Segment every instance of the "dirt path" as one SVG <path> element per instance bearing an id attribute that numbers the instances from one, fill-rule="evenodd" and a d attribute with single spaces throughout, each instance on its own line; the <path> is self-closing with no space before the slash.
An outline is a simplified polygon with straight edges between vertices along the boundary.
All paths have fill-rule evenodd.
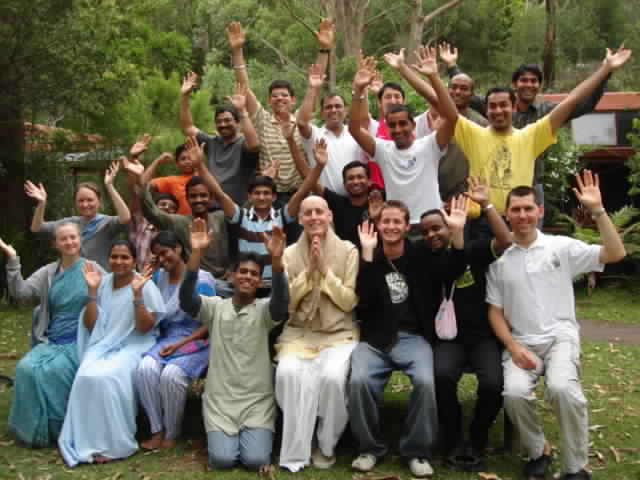
<path id="1" fill-rule="evenodd" d="M 581 326 L 581 336 L 585 339 L 592 341 L 609 342 L 630 345 L 640 345 L 640 325 L 615 324 L 585 319 L 578 319 Z"/>

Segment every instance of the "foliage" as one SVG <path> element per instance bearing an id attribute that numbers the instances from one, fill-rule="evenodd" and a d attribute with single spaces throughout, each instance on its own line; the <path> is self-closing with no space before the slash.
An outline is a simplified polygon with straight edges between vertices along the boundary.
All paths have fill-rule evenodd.
<path id="1" fill-rule="evenodd" d="M 629 169 L 628 182 L 629 180 L 630 187 L 628 194 L 632 196 L 640 194 L 640 152 L 637 152 L 627 160 L 626 165 Z M 632 147 L 637 150 L 640 149 L 640 134 L 637 133 L 640 129 L 640 119 L 634 119 L 633 126 L 634 131 L 628 134 L 628 137 L 631 142 Z"/>

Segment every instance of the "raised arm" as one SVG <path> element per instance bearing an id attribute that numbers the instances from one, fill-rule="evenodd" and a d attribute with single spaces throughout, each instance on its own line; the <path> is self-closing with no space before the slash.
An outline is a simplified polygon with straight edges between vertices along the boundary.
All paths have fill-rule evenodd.
<path id="1" fill-rule="evenodd" d="M 376 149 L 375 139 L 369 133 L 367 129 L 369 115 L 367 99 L 367 88 L 373 80 L 375 73 L 375 60 L 371 57 L 367 57 L 362 59 L 353 81 L 353 93 L 350 111 L 349 131 L 356 141 L 365 152 L 373 157 Z M 364 118 L 367 119 L 365 124 Z"/>
<path id="2" fill-rule="evenodd" d="M 307 139 L 310 138 L 312 132 L 311 123 L 316 102 L 324 82 L 325 76 L 322 72 L 322 67 L 317 64 L 312 64 L 308 70 L 308 87 L 301 107 L 298 111 L 296 117 L 298 128 L 302 137 Z"/>
<path id="3" fill-rule="evenodd" d="M 437 109 L 440 114 L 442 121 L 436 133 L 436 139 L 440 149 L 446 148 L 454 133 L 458 117 L 457 109 L 448 91 L 442 82 L 438 73 L 438 67 L 437 63 L 436 52 L 434 48 L 421 46 L 416 52 L 417 64 L 413 66 L 421 73 L 427 76 L 438 98 L 439 102 Z"/>
<path id="4" fill-rule="evenodd" d="M 83 323 L 86 328 L 92 331 L 98 318 L 97 298 L 98 290 L 102 279 L 102 275 L 99 269 L 91 261 L 85 261 L 82 267 L 82 272 L 87 285 L 87 301 L 85 307 L 83 318 Z"/>
<path id="5" fill-rule="evenodd" d="M 0 249 L 7 257 L 7 263 L 6 267 L 7 275 L 7 283 L 10 296 L 17 299 L 22 299 L 36 297 L 40 294 L 40 290 L 47 278 L 46 266 L 41 268 L 35 272 L 26 280 L 22 277 L 20 260 L 15 249 L 10 245 L 6 243 L 0 238 Z"/>
<path id="6" fill-rule="evenodd" d="M 193 72 L 189 72 L 184 76 L 180 93 L 180 106 L 179 117 L 180 125 L 183 135 L 188 136 L 197 136 L 198 130 L 193 123 L 193 121 L 190 109 L 190 102 L 192 93 L 197 84 L 198 79 L 197 74 Z"/>
<path id="7" fill-rule="evenodd" d="M 246 36 L 239 22 L 231 22 L 226 29 L 227 37 L 231 51 L 232 60 L 232 64 L 237 84 L 246 85 L 248 89 L 246 99 L 246 106 L 249 113 L 252 117 L 256 112 L 258 107 L 258 103 L 254 93 L 251 91 L 246 63 L 244 58 L 243 47 L 246 41 Z"/>
<path id="8" fill-rule="evenodd" d="M 625 248 L 619 234 L 605 210 L 603 206 L 599 183 L 599 178 L 597 174 L 594 175 L 590 170 L 584 170 L 581 175 L 576 173 L 577 188 L 573 189 L 576 196 L 583 206 L 590 212 L 596 223 L 602 239 L 602 247 L 600 251 L 600 262 L 605 264 L 618 262 L 624 258 L 626 254 Z"/>
<path id="9" fill-rule="evenodd" d="M 144 286 L 151 278 L 153 274 L 153 265 L 147 264 L 141 274 L 134 274 L 134 278 L 131 282 L 131 286 L 134 298 L 134 306 L 136 330 L 141 333 L 146 333 L 154 327 L 155 323 L 155 319 L 153 313 L 147 309 L 144 303 L 143 290 Z"/>
<path id="10" fill-rule="evenodd" d="M 560 104 L 553 109 L 549 115 L 552 129 L 554 133 L 564 124 L 575 109 L 579 102 L 583 101 L 596 90 L 609 75 L 612 72 L 622 67 L 629 59 L 632 53 L 631 49 L 625 49 L 623 44 L 618 50 L 614 52 L 607 48 L 607 54 L 600 68 L 574 89 L 570 93 Z"/>
<path id="11" fill-rule="evenodd" d="M 445 42 L 443 42 L 438 46 L 440 59 L 444 62 L 447 67 L 447 75 L 450 79 L 463 72 L 457 65 L 458 57 L 458 49 Z M 470 100 L 469 105 L 470 107 L 484 116 L 486 115 L 486 109 L 484 100 L 479 96 L 474 93 Z"/>
<path id="12" fill-rule="evenodd" d="M 326 165 L 328 154 L 326 154 L 327 147 L 325 139 L 323 138 L 318 140 L 314 146 L 314 154 L 319 153 L 316 157 L 316 163 L 314 167 L 304 179 L 303 183 L 291 198 L 288 203 L 288 209 L 289 215 L 295 218 L 298 214 L 300 205 L 302 201 L 312 189 L 318 189 L 318 181 L 321 174 Z M 291 149 L 293 148 L 298 151 L 298 155 L 302 155 L 294 141 L 289 143 Z"/>
<path id="13" fill-rule="evenodd" d="M 44 222 L 44 215 L 46 207 L 47 194 L 42 182 L 37 185 L 28 180 L 24 184 L 25 193 L 30 197 L 37 201 L 37 205 L 33 215 L 31 226 L 31 231 L 35 233 L 39 232 Z"/>
<path id="14" fill-rule="evenodd" d="M 190 232 L 191 254 L 187 263 L 187 269 L 179 292 L 180 308 L 195 319 L 201 308 L 202 301 L 196 290 L 197 279 L 201 260 L 203 253 L 208 247 L 212 239 L 212 232 L 207 230 L 207 224 L 203 219 L 195 218 L 190 226 Z"/>
<path id="15" fill-rule="evenodd" d="M 120 224 L 129 224 L 131 216 L 128 207 L 114 187 L 113 182 L 120 168 L 120 164 L 117 160 L 112 162 L 112 163 L 105 173 L 104 182 L 117 214 Z"/>
<path id="16" fill-rule="evenodd" d="M 156 171 L 159 166 L 163 164 L 172 163 L 175 161 L 173 155 L 168 152 L 163 152 L 161 155 L 154 159 L 150 165 L 145 169 L 140 180 L 142 184 L 146 184 L 150 182 L 156 175 Z"/>
<path id="17" fill-rule="evenodd" d="M 384 55 L 384 59 L 389 66 L 396 71 L 432 106 L 439 111 L 439 99 L 433 87 L 423 79 L 405 63 L 405 49 L 401 49 L 398 54 L 390 52 Z M 423 73 L 422 63 L 413 67 L 417 70 Z M 418 51 L 415 55 L 418 56 Z"/>
<path id="18" fill-rule="evenodd" d="M 451 240 L 454 248 L 460 250 L 464 248 L 464 226 L 466 222 L 467 214 L 467 198 L 462 195 L 452 198 L 450 213 L 448 214 L 442 209 L 442 213 L 449 229 L 451 233 Z"/>
<path id="19" fill-rule="evenodd" d="M 248 86 L 244 84 L 236 83 L 234 95 L 227 97 L 228 101 L 235 106 L 239 113 L 240 117 L 240 123 L 245 139 L 245 147 L 248 151 L 255 152 L 259 151 L 260 144 L 258 136 L 246 108 L 247 98 L 249 91 Z"/>
<path id="20" fill-rule="evenodd" d="M 499 255 L 512 245 L 513 241 L 513 236 L 508 227 L 493 205 L 489 202 L 490 194 L 489 189 L 484 179 L 477 177 L 469 177 L 467 180 L 469 188 L 466 194 L 470 199 L 479 204 L 486 217 L 490 227 L 495 237 L 493 241 L 494 252 Z"/>
<path id="21" fill-rule="evenodd" d="M 288 309 L 289 297 L 288 283 L 284 272 L 283 255 L 286 244 L 286 237 L 283 230 L 275 224 L 270 237 L 263 233 L 262 234 L 263 241 L 271 257 L 272 263 L 272 287 L 271 296 L 269 304 L 269 311 L 273 322 L 285 321 Z"/>

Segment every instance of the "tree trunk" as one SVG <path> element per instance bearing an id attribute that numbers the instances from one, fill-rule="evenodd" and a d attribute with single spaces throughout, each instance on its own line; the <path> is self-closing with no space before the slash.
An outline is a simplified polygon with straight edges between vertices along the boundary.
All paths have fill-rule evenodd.
<path id="1" fill-rule="evenodd" d="M 335 19 L 337 31 L 341 33 L 341 49 L 344 56 L 358 57 L 362 48 L 366 15 L 369 5 L 369 0 L 335 0 Z"/>
<path id="2" fill-rule="evenodd" d="M 543 54 L 543 89 L 547 90 L 552 87 L 555 81 L 555 51 L 556 29 L 556 0 L 545 0 L 546 14 L 546 27 L 545 42 Z"/>

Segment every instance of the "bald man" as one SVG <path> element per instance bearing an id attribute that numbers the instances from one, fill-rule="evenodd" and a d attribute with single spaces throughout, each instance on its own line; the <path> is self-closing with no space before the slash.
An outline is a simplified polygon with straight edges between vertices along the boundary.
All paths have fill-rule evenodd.
<path id="1" fill-rule="evenodd" d="M 315 468 L 329 468 L 335 463 L 334 448 L 348 421 L 346 402 L 346 380 L 350 363 L 350 356 L 359 338 L 359 330 L 355 322 L 353 310 L 358 301 L 355 290 L 358 267 L 358 252 L 353 243 L 339 239 L 331 227 L 332 214 L 325 200 L 318 196 L 309 196 L 301 203 L 299 221 L 305 229 L 298 241 L 285 250 L 283 260 L 288 278 L 290 291 L 289 318 L 276 344 L 278 365 L 276 372 L 276 399 L 283 412 L 283 426 L 280 465 L 294 473 L 312 463 Z M 318 446 L 312 453 L 312 444 Z"/>

